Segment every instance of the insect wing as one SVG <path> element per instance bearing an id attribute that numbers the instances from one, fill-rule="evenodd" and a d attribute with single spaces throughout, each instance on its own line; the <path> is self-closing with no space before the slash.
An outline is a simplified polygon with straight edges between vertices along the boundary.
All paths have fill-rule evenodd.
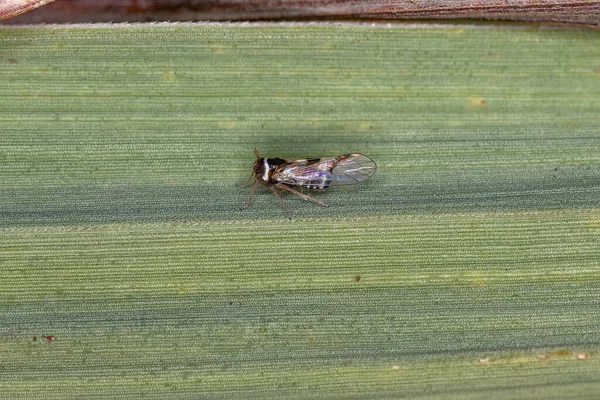
<path id="1" fill-rule="evenodd" d="M 323 190 L 331 186 L 338 186 L 355 184 L 363 182 L 374 174 L 377 168 L 375 162 L 367 156 L 360 154 L 346 154 L 340 156 L 327 158 L 290 160 L 290 163 L 275 174 L 274 179 L 279 182 L 290 185 L 301 186 L 310 189 L 319 190 Z"/>
<path id="2" fill-rule="evenodd" d="M 335 164 L 331 176 L 331 186 L 339 186 L 357 184 L 363 182 L 372 176 L 377 171 L 377 164 L 370 158 L 363 154 L 346 154 L 341 156 L 335 157 Z"/>
<path id="3" fill-rule="evenodd" d="M 320 159 L 301 159 L 289 160 L 288 164 L 274 174 L 273 178 L 277 181 L 288 185 L 299 186 L 311 189 L 320 190 L 326 189 L 331 184 L 331 170 L 334 166 L 335 158 L 324 158 Z"/>

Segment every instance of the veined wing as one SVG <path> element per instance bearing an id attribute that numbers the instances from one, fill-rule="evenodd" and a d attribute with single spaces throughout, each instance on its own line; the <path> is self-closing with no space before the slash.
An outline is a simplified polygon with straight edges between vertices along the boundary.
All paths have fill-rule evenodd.
<path id="1" fill-rule="evenodd" d="M 294 160 L 279 171 L 273 176 L 276 181 L 290 185 L 294 185 L 316 190 L 323 190 L 331 186 L 341 186 L 361 183 L 373 175 L 377 168 L 375 162 L 370 158 L 364 154 L 352 153 L 335 157 L 316 159 L 304 159 Z"/>
<path id="2" fill-rule="evenodd" d="M 334 167 L 332 171 L 332 186 L 340 186 L 361 183 L 371 177 L 377 171 L 377 165 L 371 158 L 363 154 L 353 153 L 340 156 L 334 158 L 335 160 Z"/>

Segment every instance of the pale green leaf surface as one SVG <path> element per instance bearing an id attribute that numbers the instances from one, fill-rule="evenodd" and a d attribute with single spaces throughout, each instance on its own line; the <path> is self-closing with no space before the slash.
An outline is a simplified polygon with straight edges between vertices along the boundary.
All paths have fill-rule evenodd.
<path id="1" fill-rule="evenodd" d="M 0 28 L 0 398 L 156 397 L 207 398 L 257 397 L 596 398 L 600 385 L 600 32 L 579 30 L 454 26 L 347 26 L 333 25 L 198 25 Z M 331 205 L 327 209 L 286 195 L 295 217 L 287 221 L 276 198 L 266 190 L 259 191 L 251 208 L 239 211 L 250 190 L 234 186 L 249 176 L 255 146 L 267 157 L 316 157 L 363 151 L 377 161 L 380 171 L 365 184 L 314 195 Z"/>

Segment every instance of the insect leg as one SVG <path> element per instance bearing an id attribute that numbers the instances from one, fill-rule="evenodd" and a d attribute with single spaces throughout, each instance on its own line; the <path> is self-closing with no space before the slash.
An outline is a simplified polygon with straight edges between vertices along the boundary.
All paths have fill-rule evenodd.
<path id="1" fill-rule="evenodd" d="M 283 199 L 279 194 L 277 190 L 273 187 L 269 186 L 269 188 L 277 198 L 278 198 L 287 214 L 289 219 L 292 219 L 292 213 L 291 211 L 284 200 Z"/>
<path id="2" fill-rule="evenodd" d="M 250 183 L 250 182 L 254 177 L 254 171 L 247 180 L 243 183 L 237 184 L 238 187 L 248 187 Z"/>
<path id="3" fill-rule="evenodd" d="M 311 201 L 322 206 L 327 207 L 327 204 L 317 199 L 315 199 L 290 187 L 284 184 L 279 183 L 274 185 L 275 188 L 278 188 L 295 194 L 308 201 Z"/>
<path id="4" fill-rule="evenodd" d="M 245 205 L 240 209 L 242 210 L 248 208 L 252 201 L 258 182 L 259 181 L 255 180 L 251 190 L 250 195 L 246 201 Z"/>

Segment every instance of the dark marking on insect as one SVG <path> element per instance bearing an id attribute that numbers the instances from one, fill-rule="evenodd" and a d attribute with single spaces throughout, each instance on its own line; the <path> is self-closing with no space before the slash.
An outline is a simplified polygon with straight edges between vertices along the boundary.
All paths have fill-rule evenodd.
<path id="1" fill-rule="evenodd" d="M 269 158 L 269 165 L 273 167 L 279 166 L 286 163 L 286 161 L 285 159 L 277 158 Z"/>
<path id="2" fill-rule="evenodd" d="M 334 186 L 343 186 L 361 183 L 371 177 L 377 170 L 377 164 L 366 155 L 358 153 L 350 153 L 334 157 L 322 158 L 295 159 L 267 158 L 260 157 L 259 152 L 255 149 L 256 158 L 250 178 L 242 186 L 247 186 L 254 180 L 249 197 L 242 209 L 248 208 L 252 201 L 256 188 L 259 183 L 267 187 L 279 200 L 291 220 L 291 211 L 279 193 L 286 191 L 297 195 L 305 200 L 310 201 L 322 206 L 327 206 L 325 203 L 298 190 L 305 189 L 322 191 Z"/>

